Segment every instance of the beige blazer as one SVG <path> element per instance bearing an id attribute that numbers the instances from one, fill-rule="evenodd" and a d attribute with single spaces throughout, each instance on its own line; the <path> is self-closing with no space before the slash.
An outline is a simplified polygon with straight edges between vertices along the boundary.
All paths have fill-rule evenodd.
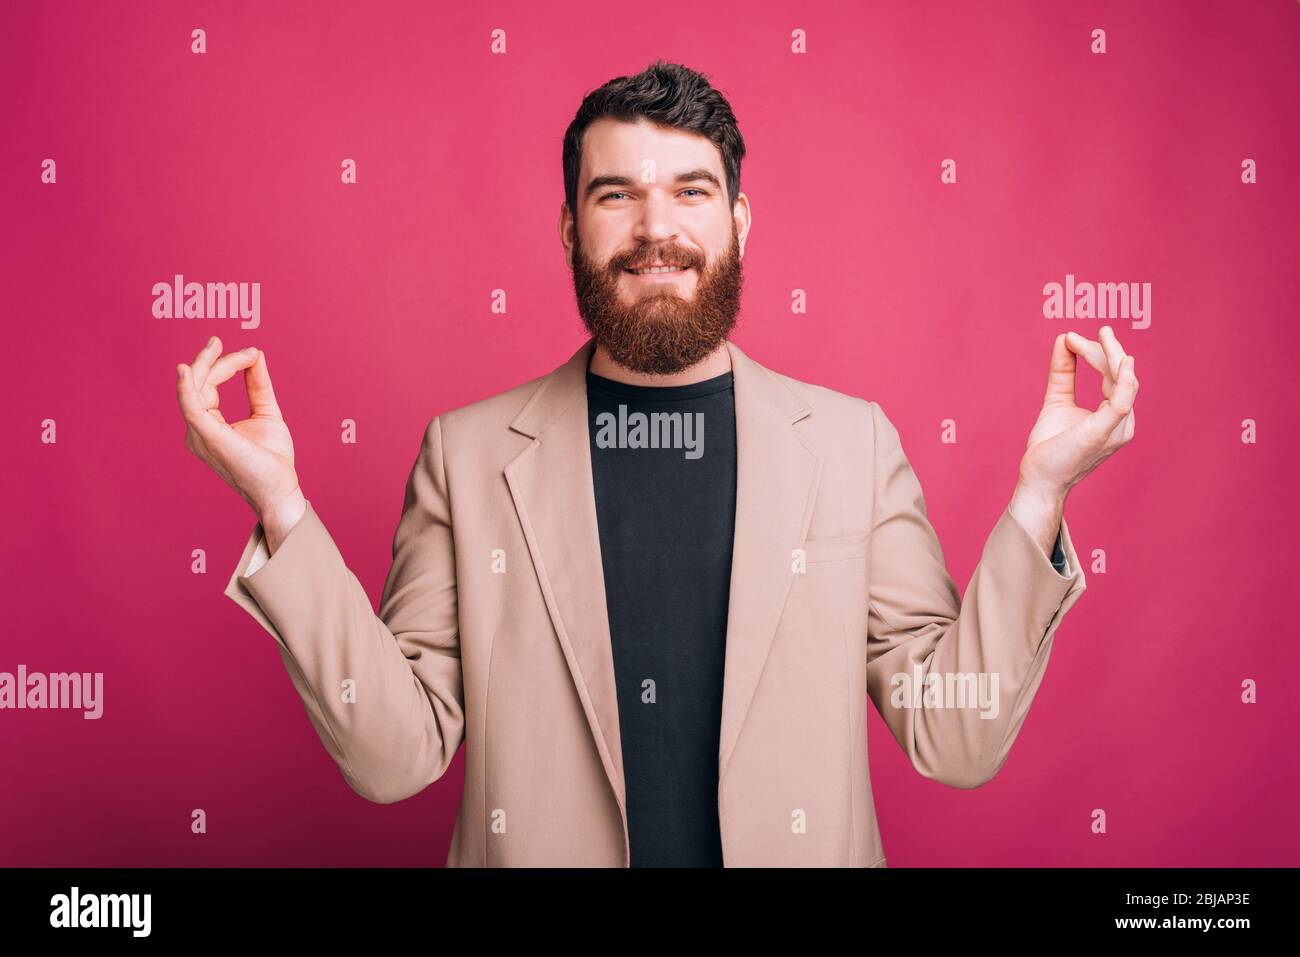
<path id="1" fill-rule="evenodd" d="M 552 373 L 429 421 L 410 475 L 378 615 L 309 501 L 307 512 L 268 561 L 259 523 L 224 591 L 269 631 L 321 741 L 352 789 L 370 801 L 389 804 L 413 796 L 440 778 L 464 743 L 465 779 L 448 866 L 628 866 L 629 856 L 619 722 L 591 470 L 585 379 L 591 341 Z M 886 866 L 868 775 L 866 700 L 870 699 L 919 774 L 958 788 L 977 788 L 1005 762 L 1047 666 L 1055 630 L 1086 584 L 1064 522 L 1065 576 L 1006 509 L 996 518 L 963 600 L 950 577 L 918 483 L 894 427 L 878 404 L 789 378 L 761 366 L 732 343 L 738 482 L 717 793 L 726 866 Z M 952 706 L 983 675 L 998 707 Z M 929 681 L 945 681 L 949 694 L 925 698 L 911 693 Z"/>

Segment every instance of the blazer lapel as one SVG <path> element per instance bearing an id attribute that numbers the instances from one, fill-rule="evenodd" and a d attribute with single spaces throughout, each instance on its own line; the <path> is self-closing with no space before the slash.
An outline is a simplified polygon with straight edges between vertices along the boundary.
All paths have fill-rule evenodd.
<path id="1" fill-rule="evenodd" d="M 535 391 L 509 427 L 534 440 L 503 469 L 549 614 L 625 822 L 626 799 L 614 669 L 592 476 L 585 376 L 594 344 L 589 339 Z M 793 579 L 792 552 L 806 540 L 823 459 L 798 436 L 793 425 L 812 411 L 771 372 L 728 341 L 734 381 L 737 458 L 737 494 L 729 600 L 718 780 L 723 778 L 746 717 Z"/>
<path id="2" fill-rule="evenodd" d="M 592 476 L 585 376 L 594 343 L 589 339 L 570 359 L 548 376 L 512 422 L 510 428 L 535 439 L 503 469 L 555 632 L 559 640 L 611 786 L 626 822 L 626 801 L 615 680 Z"/>
<path id="3" fill-rule="evenodd" d="M 794 577 L 792 552 L 805 541 L 821 472 L 822 458 L 800 438 L 793 426 L 812 410 L 775 376 L 729 341 L 734 382 L 737 456 L 737 495 L 727 630 L 723 705 L 719 755 L 719 782 L 725 776 L 761 674 Z"/>

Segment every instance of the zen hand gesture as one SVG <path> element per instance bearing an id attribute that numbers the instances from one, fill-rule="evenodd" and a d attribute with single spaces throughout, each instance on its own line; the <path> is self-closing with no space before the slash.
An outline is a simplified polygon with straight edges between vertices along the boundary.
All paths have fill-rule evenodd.
<path id="1" fill-rule="evenodd" d="M 255 347 L 222 356 L 220 339 L 213 336 L 196 357 L 192 365 L 177 365 L 177 396 L 187 425 L 185 446 L 205 462 L 243 497 L 263 521 L 276 515 L 279 525 L 292 524 L 304 503 L 294 465 L 293 442 L 276 401 L 263 352 Z M 244 377 L 250 408 L 249 418 L 229 424 L 219 410 L 218 386 L 242 369 L 247 370 Z"/>
<path id="2" fill-rule="evenodd" d="M 1060 334 L 1055 341 L 1043 407 L 1030 433 L 1026 451 L 1020 463 L 1020 484 L 1057 500 L 1116 451 L 1131 440 L 1135 431 L 1134 404 L 1138 388 L 1133 357 L 1124 352 L 1109 324 L 1100 329 L 1100 341 L 1089 340 L 1074 332 Z M 1075 402 L 1077 354 L 1102 375 L 1103 400 L 1094 412 L 1080 407 Z"/>

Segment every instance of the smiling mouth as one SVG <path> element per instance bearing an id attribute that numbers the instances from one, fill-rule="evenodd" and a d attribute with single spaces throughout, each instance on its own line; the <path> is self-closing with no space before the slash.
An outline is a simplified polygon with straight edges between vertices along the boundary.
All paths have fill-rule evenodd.
<path id="1" fill-rule="evenodd" d="M 636 276 L 673 275 L 687 271 L 690 267 L 678 265 L 665 265 L 630 269 L 626 269 L 623 271 Z"/>

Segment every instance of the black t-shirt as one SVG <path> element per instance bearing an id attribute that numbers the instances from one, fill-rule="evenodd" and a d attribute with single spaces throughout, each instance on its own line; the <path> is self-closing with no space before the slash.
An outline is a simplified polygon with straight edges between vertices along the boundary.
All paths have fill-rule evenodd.
<path id="1" fill-rule="evenodd" d="M 732 372 L 685 386 L 651 387 L 622 383 L 587 372 L 589 430 L 595 498 L 616 681 L 627 806 L 631 866 L 723 866 L 717 804 L 719 743 L 736 494 L 736 445 Z M 1064 573 L 1064 555 L 1059 535 L 1050 561 Z"/>
<path id="2" fill-rule="evenodd" d="M 627 806 L 631 866 L 715 867 L 723 864 L 718 816 L 718 761 L 736 490 L 736 451 L 732 372 L 690 385 L 659 387 L 624 384 L 587 372 L 589 429 L 595 498 L 616 681 Z"/>

